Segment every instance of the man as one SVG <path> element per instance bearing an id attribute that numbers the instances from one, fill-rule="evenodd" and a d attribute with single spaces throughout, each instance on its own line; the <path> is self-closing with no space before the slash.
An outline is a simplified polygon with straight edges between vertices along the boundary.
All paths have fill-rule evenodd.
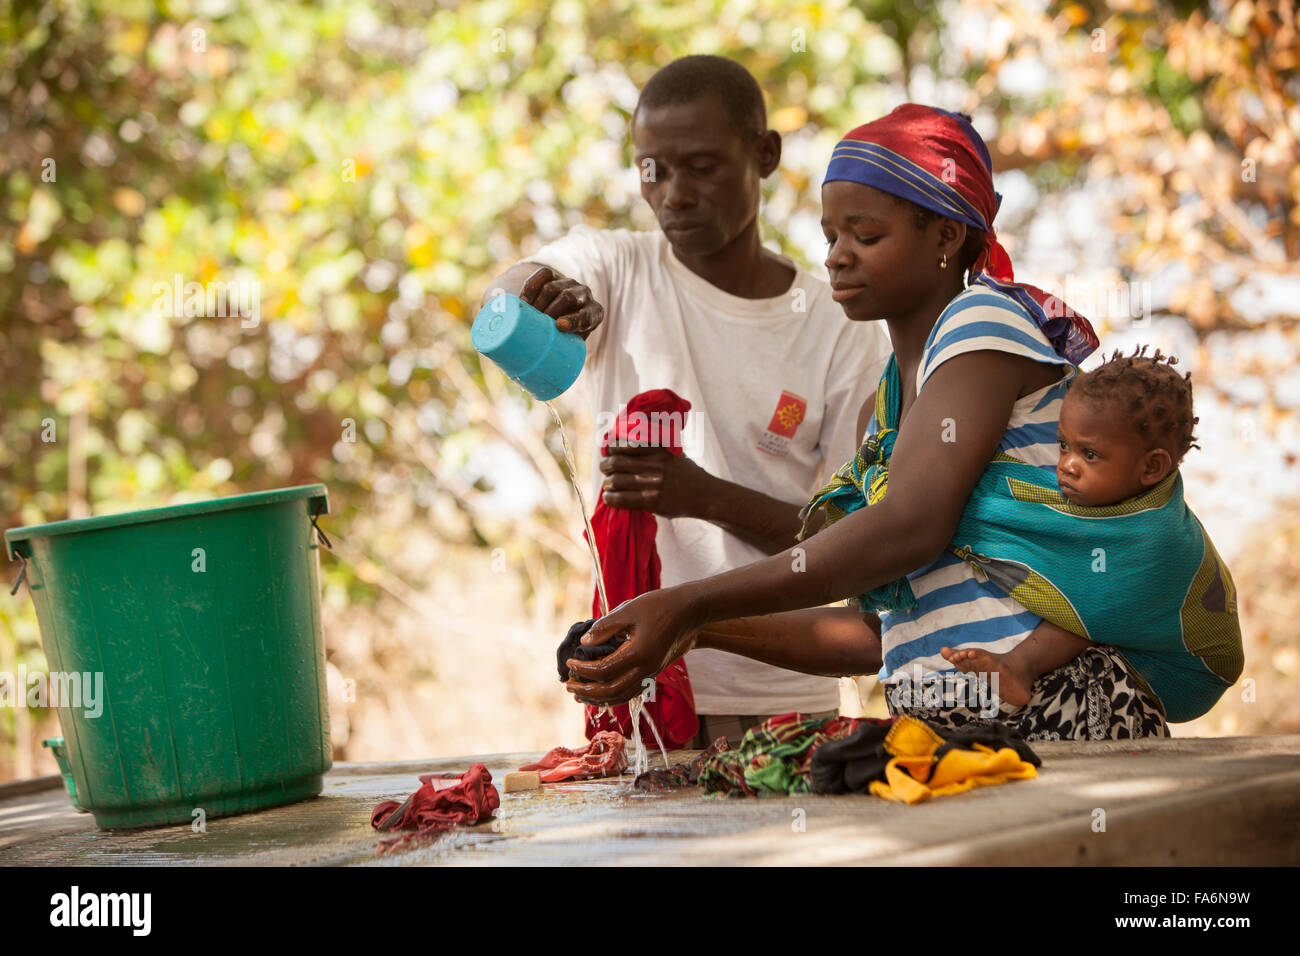
<path id="1" fill-rule="evenodd" d="M 599 231 L 581 226 L 500 275 L 492 290 L 514 293 L 556 319 L 557 328 L 584 336 L 588 355 L 583 374 L 598 422 L 608 422 L 631 397 L 650 388 L 669 388 L 690 402 L 684 456 L 676 457 L 660 447 L 621 449 L 599 461 L 603 499 L 608 506 L 648 510 L 659 517 L 657 544 L 664 587 L 735 568 L 795 545 L 799 510 L 828 474 L 853 455 L 861 434 L 859 414 L 873 394 L 891 348 L 878 324 L 853 324 L 833 300 L 828 285 L 761 245 L 757 220 L 762 180 L 776 170 L 781 156 L 781 136 L 768 128 L 761 90 L 746 69 L 724 57 L 688 56 L 663 67 L 647 84 L 634 111 L 632 133 L 643 196 L 657 215 L 662 232 Z M 685 658 L 700 719 L 699 747 L 722 735 L 736 743 L 745 730 L 769 716 L 795 710 L 810 713 L 836 712 L 840 697 L 836 679 L 799 674 L 715 650 L 696 650 Z"/>

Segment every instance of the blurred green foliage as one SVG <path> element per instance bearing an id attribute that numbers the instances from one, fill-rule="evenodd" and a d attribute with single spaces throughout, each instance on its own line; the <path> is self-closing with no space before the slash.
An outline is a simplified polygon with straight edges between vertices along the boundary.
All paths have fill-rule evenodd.
<path id="1" fill-rule="evenodd" d="M 1126 128 L 1137 138 L 1202 132 L 1232 167 L 1264 133 L 1232 96 L 1256 96 L 1271 110 L 1295 110 L 1295 42 L 1270 3 L 1215 6 L 1207 17 L 1181 4 L 962 4 L 1010 31 L 997 49 L 962 54 L 964 38 L 944 31 L 953 6 L 879 0 L 728 0 L 400 2 L 0 0 L 0 525 L 4 527 L 316 481 L 329 485 L 335 529 L 404 498 L 446 540 L 513 547 L 512 531 L 473 503 L 491 483 L 465 466 L 489 439 L 516 441 L 521 396 L 493 391 L 467 341 L 475 304 L 493 273 L 572 225 L 652 227 L 628 165 L 627 127 L 637 90 L 660 65 L 689 52 L 725 53 L 747 65 L 768 94 L 771 124 L 786 135 L 786 162 L 766 185 L 765 236 L 799 259 L 789 225 L 817 208 L 816 177 L 837 135 L 905 98 L 956 83 L 992 118 L 995 167 L 1025 169 L 1043 185 L 1065 187 Z M 1055 56 L 1053 44 L 1083 47 L 1098 30 L 1110 43 L 1105 61 L 1031 94 L 1003 89 L 998 71 L 1021 55 Z M 159 310 L 160 292 L 179 274 L 185 282 L 254 284 L 261 321 Z M 1148 188 L 1129 228 L 1145 230 L 1125 268 L 1170 239 L 1144 219 L 1160 203 L 1175 209 L 1184 190 L 1147 152 L 1112 161 L 1110 174 L 1147 176 Z M 1294 258 L 1296 183 L 1283 172 L 1235 198 L 1266 210 L 1265 239 L 1281 239 Z M 28 602 L 0 598 L 0 639 L 12 660 L 39 654 Z M 369 595 L 374 577 L 332 562 L 329 580 L 355 600 Z M 1229 257 L 1252 251 L 1241 223 L 1215 234 Z M 1130 111 L 1099 126 L 1087 112 L 1101 101 Z M 1218 304 L 1204 323 L 1187 307 L 1198 328 L 1231 322 L 1232 310 Z M 1277 89 L 1251 73 L 1252 57 L 1266 57 Z M 492 399 L 487 408 L 466 401 L 467 382 Z M 1261 146 L 1261 176 L 1280 165 Z M 1142 126 L 1147 107 L 1170 123 Z M 560 513 L 543 502 L 541 521 Z"/>
<path id="2" fill-rule="evenodd" d="M 392 409 L 417 416 L 430 443 L 460 462 L 481 438 L 437 364 L 457 360 L 475 377 L 480 371 L 467 343 L 468 323 L 486 277 L 534 241 L 543 212 L 564 224 L 632 225 L 636 193 L 606 189 L 602 182 L 624 158 L 598 148 L 623 137 L 638 84 L 671 57 L 696 50 L 734 50 L 764 82 L 786 129 L 836 130 L 856 116 L 883 109 L 886 73 L 898 73 L 897 35 L 911 36 L 933 14 L 896 15 L 879 26 L 880 3 L 841 8 L 751 0 L 694 7 L 626 2 L 559 3 L 544 9 L 522 2 L 381 4 L 338 0 L 325 3 L 4 3 L 1 77 L 7 150 L 0 201 L 7 223 L 0 244 L 4 433 L 0 449 L 0 516 L 7 527 L 63 517 L 90 502 L 98 512 L 311 481 L 329 483 L 339 525 L 368 505 L 377 484 L 415 494 L 432 516 L 463 512 L 455 493 L 390 439 L 382 420 Z M 154 285 L 187 282 L 256 282 L 261 322 L 246 330 L 237 316 L 157 315 Z M 444 530 L 466 540 L 487 540 L 473 525 L 452 520 Z M 861 58 L 848 36 L 867 39 L 879 53 Z M 807 191 L 809 171 L 786 174 L 799 193 Z M 340 442 L 347 419 L 355 423 L 356 443 Z"/>
<path id="3" fill-rule="evenodd" d="M 611 187 L 637 88 L 659 65 L 684 52 L 727 51 L 761 78 L 781 132 L 823 145 L 844 128 L 882 111 L 919 70 L 943 75 L 942 20 L 933 5 L 869 0 L 824 4 L 755 0 L 683 4 L 566 0 L 543 8 L 517 0 L 459 4 L 361 2 L 5 2 L 0 20 L 0 117 L 7 146 L 0 183 L 0 299 L 4 424 L 0 453 L 0 515 L 7 526 L 59 518 L 83 505 L 69 499 L 70 454 L 85 455 L 86 486 L 70 492 L 104 510 L 316 480 L 329 482 L 344 526 L 387 472 L 430 509 L 456 496 L 391 441 L 380 419 L 392 407 L 416 415 L 432 444 L 459 437 L 461 453 L 481 437 L 438 371 L 436 355 L 452 355 L 478 376 L 465 331 L 486 277 L 545 236 L 581 220 L 606 227 L 647 223 L 634 189 Z M 1059 30 L 1111 29 L 1133 81 L 1185 128 L 1211 77 L 1190 78 L 1154 39 L 1167 27 L 1156 7 L 1118 27 L 1103 5 L 1058 7 Z M 246 330 L 235 317 L 157 315 L 155 284 L 180 275 L 189 283 L 255 282 L 262 321 Z M 798 257 L 783 228 L 797 209 L 815 208 L 815 149 L 801 151 L 771 184 L 767 234 Z M 1018 104 L 986 79 L 1037 39 L 1029 33 L 993 57 L 972 58 L 955 71 L 979 91 L 980 106 L 1001 117 Z M 1049 139 L 1037 156 L 1000 144 L 1002 157 L 1059 182 L 1072 150 Z M 343 420 L 358 423 L 354 447 L 340 448 Z M 65 439 L 85 421 L 80 447 Z"/>

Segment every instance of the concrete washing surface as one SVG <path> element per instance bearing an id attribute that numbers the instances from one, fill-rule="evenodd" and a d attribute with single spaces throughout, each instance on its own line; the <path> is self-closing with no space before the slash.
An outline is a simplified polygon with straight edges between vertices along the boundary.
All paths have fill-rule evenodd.
<path id="1" fill-rule="evenodd" d="M 505 794 L 494 821 L 446 833 L 430 846 L 376 859 L 377 834 L 368 826 L 371 807 L 386 799 L 400 800 L 417 788 L 419 773 L 463 770 L 476 761 L 487 765 L 499 787 L 505 773 L 536 759 L 537 754 L 514 754 L 383 764 L 336 764 L 320 798 L 235 817 L 208 820 L 206 833 L 183 825 L 139 831 L 100 832 L 89 815 L 73 811 L 56 777 L 0 786 L 0 865 L 239 865 L 838 865 L 1300 865 L 1300 735 L 1266 737 L 1033 744 L 1043 761 L 1039 777 L 906 806 L 867 796 L 736 799 L 702 797 L 696 790 L 647 795 L 631 789 L 631 777 L 546 785 L 539 791 Z"/>

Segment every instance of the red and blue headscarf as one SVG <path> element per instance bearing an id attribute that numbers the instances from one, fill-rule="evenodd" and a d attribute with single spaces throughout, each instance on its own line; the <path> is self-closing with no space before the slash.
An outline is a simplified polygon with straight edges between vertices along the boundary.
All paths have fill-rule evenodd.
<path id="1" fill-rule="evenodd" d="M 824 181 L 849 181 L 871 186 L 980 231 L 986 240 L 968 275 L 968 283 L 984 285 L 1009 295 L 1031 314 L 1059 355 L 1078 366 L 1100 343 L 1089 321 L 1071 310 L 1060 298 L 1028 284 L 1015 283 L 1011 260 L 997 240 L 992 224 L 1003 197 L 994 190 L 990 155 L 983 140 L 963 115 L 918 104 L 904 104 L 880 119 L 852 130 L 835 148 Z"/>

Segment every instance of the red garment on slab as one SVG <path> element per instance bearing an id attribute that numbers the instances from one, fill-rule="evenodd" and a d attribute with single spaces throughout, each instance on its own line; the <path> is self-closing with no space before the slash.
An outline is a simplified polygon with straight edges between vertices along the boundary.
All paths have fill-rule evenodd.
<path id="1" fill-rule="evenodd" d="M 661 586 L 661 566 L 656 547 L 657 521 L 652 512 L 608 507 L 600 495 L 591 522 L 610 608 Z M 682 455 L 681 432 L 691 404 L 667 388 L 644 391 L 630 399 L 602 440 L 601 457 L 608 455 L 611 443 L 639 443 L 663 447 L 676 456 Z M 677 659 L 657 677 L 653 698 L 644 707 L 667 748 L 679 748 L 692 739 L 699 730 L 693 695 L 684 659 Z M 633 729 L 628 707 L 623 703 L 598 716 L 599 708 L 587 704 L 585 715 L 585 733 L 589 740 L 601 731 L 614 730 L 630 739 Z M 652 747 L 656 739 L 648 724 L 642 720 L 642 741 Z M 601 616 L 599 591 L 593 595 L 593 616 Z"/>
<path id="2" fill-rule="evenodd" d="M 597 732 L 587 747 L 576 749 L 561 747 L 552 748 L 539 762 L 518 768 L 522 771 L 540 771 L 541 780 L 545 782 L 557 782 L 567 780 L 578 780 L 617 775 L 627 767 L 626 740 L 620 733 L 608 731 Z"/>
<path id="3" fill-rule="evenodd" d="M 500 795 L 491 781 L 491 774 L 483 764 L 474 764 L 463 774 L 429 774 L 420 776 L 421 787 L 405 802 L 386 801 L 377 805 L 372 812 L 371 826 L 378 829 L 415 831 L 382 841 L 377 848 L 378 855 L 411 848 L 426 843 L 435 836 L 460 824 L 476 824 L 489 819 L 500 805 Z"/>

